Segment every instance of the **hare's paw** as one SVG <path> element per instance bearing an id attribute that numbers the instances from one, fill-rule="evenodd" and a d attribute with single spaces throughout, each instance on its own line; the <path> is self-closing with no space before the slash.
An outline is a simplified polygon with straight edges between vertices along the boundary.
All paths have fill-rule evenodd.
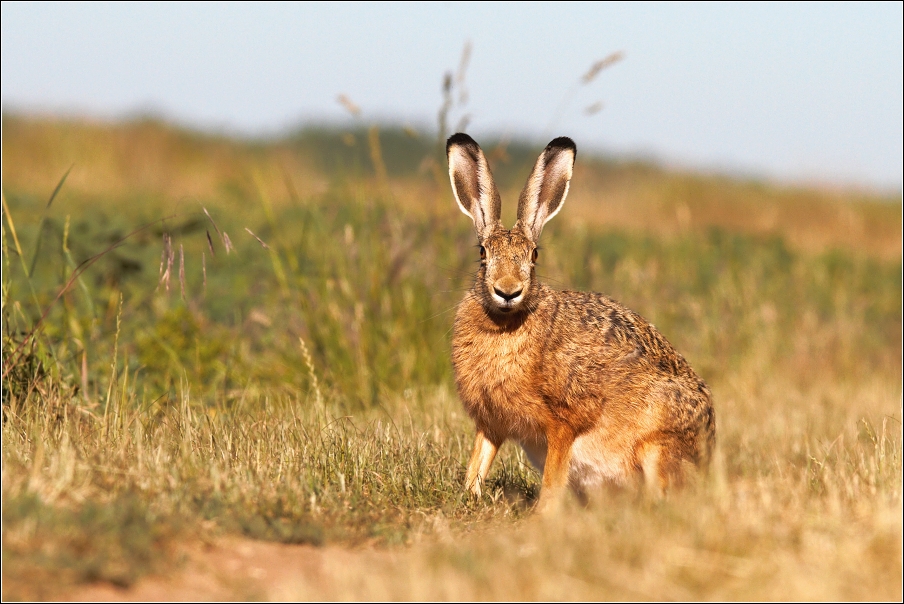
<path id="1" fill-rule="evenodd" d="M 476 497 L 480 497 L 482 493 L 482 487 L 489 473 L 489 470 L 501 444 L 502 443 L 495 443 L 486 436 L 483 431 L 478 430 L 467 470 L 465 484 L 466 489 Z"/>

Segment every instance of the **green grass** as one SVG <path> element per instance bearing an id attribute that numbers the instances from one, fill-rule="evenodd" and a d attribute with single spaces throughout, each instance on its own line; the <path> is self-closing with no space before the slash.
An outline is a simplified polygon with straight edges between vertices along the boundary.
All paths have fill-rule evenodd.
<path id="1" fill-rule="evenodd" d="M 62 174 L 46 174 L 46 187 L 24 186 L 21 174 L 7 177 L 3 239 L 3 552 L 4 598 L 56 598 L 73 584 L 100 580 L 129 586 L 142 576 L 180 567 L 179 541 L 231 535 L 278 542 L 388 548 L 399 553 L 365 589 L 336 575 L 335 583 L 297 597 L 654 598 L 894 597 L 900 592 L 902 285 L 901 257 L 854 247 L 840 230 L 837 244 L 814 249 L 792 243 L 792 230 L 763 234 L 713 225 L 671 233 L 595 223 L 565 211 L 544 230 L 539 275 L 554 287 L 607 292 L 652 321 L 713 387 L 720 447 L 712 476 L 694 489 L 656 504 L 627 494 L 550 521 L 530 518 L 539 478 L 510 444 L 494 468 L 487 496 L 474 502 L 461 489 L 474 429 L 456 399 L 449 357 L 449 333 L 455 306 L 469 285 L 477 258 L 473 231 L 448 194 L 432 190 L 433 174 L 410 169 L 415 157 L 431 157 L 433 142 L 382 134 L 389 189 L 370 180 L 368 158 L 327 131 L 283 144 L 299 166 L 328 140 L 341 141 L 311 169 L 327 183 L 319 192 L 298 192 L 291 170 L 278 187 L 264 176 L 278 164 L 266 142 L 246 144 L 215 138 L 195 162 L 231 152 L 239 168 L 202 196 L 182 198 L 136 186 L 119 192 L 85 179 L 76 167 L 42 220 L 49 193 Z M 83 273 L 57 302 L 53 302 L 76 265 L 126 238 Z M 851 199 L 845 210 L 867 221 L 881 206 Z M 160 276 L 165 234 L 174 253 L 168 286 Z M 21 357 L 12 354 L 49 310 Z M 727 215 L 741 207 L 724 200 L 712 207 Z M 590 178 L 614 175 L 606 162 Z M 201 144 L 186 134 L 175 149 Z M 228 254 L 219 232 L 227 233 L 234 247 Z M 351 133 L 359 146 L 367 143 L 364 131 Z M 405 179 L 427 183 L 413 191 Z"/>

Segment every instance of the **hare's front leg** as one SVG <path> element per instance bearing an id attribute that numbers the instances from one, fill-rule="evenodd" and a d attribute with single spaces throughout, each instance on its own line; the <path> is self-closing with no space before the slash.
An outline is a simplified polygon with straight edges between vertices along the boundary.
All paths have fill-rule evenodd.
<path id="1" fill-rule="evenodd" d="M 547 513 L 555 511 L 567 487 L 569 470 L 575 436 L 571 429 L 566 426 L 554 426 L 547 430 L 547 453 L 543 470 L 541 490 L 537 511 L 541 513 Z"/>
<path id="2" fill-rule="evenodd" d="M 478 429 L 471 457 L 468 465 L 465 484 L 466 488 L 475 496 L 480 497 L 482 492 L 482 487 L 489 472 L 490 467 L 495 458 L 499 447 L 502 443 L 495 443 L 488 438 L 482 430 Z"/>

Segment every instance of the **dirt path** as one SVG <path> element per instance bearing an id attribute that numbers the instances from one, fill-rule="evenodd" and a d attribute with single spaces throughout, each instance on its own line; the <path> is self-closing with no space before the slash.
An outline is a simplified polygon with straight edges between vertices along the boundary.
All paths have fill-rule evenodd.
<path id="1" fill-rule="evenodd" d="M 78 587 L 62 598 L 71 601 L 146 601 L 293 600 L 305 595 L 326 595 L 334 592 L 337 568 L 356 566 L 393 556 L 389 553 L 370 550 L 350 550 L 337 547 L 316 547 L 304 545 L 288 545 L 234 538 L 223 538 L 212 544 L 196 542 L 185 545 L 181 548 L 187 562 L 171 576 L 146 576 L 129 588 L 121 588 L 108 584 L 92 584 Z"/>

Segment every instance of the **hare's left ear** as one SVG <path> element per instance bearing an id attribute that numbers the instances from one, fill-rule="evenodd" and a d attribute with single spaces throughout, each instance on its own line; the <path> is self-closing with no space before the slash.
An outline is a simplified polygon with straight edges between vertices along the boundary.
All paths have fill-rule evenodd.
<path id="1" fill-rule="evenodd" d="M 538 239 L 545 223 L 553 217 L 561 208 L 567 195 L 576 155 L 576 145 L 569 137 L 559 137 L 550 142 L 540 155 L 519 198 L 516 228 L 520 226 L 527 236 L 534 241 Z"/>
<path id="2" fill-rule="evenodd" d="M 501 200 L 486 159 L 479 145 L 468 134 L 456 133 L 447 140 L 447 154 L 450 178 L 455 199 L 463 213 L 472 218 L 479 240 L 482 241 L 500 226 Z"/>

